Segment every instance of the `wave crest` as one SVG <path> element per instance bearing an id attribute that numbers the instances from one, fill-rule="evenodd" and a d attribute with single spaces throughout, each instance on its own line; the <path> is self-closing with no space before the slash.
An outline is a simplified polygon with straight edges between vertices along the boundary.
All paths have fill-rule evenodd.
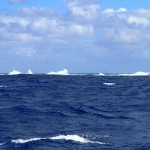
<path id="1" fill-rule="evenodd" d="M 4 142 L 5 143 L 0 143 L 0 146 L 4 145 L 6 143 Z"/>
<path id="2" fill-rule="evenodd" d="M 78 135 L 57 135 L 59 136 L 44 138 L 38 138 L 24 139 L 11 140 L 12 143 L 18 144 L 22 144 L 34 141 L 45 140 L 60 140 L 73 141 L 79 143 L 85 144 L 89 143 L 96 144 L 105 144 L 105 143 L 98 141 L 92 141 L 86 138 L 82 137 Z"/>
<path id="3" fill-rule="evenodd" d="M 33 74 L 31 70 L 29 69 L 27 74 L 31 74 L 29 75 Z"/>
<path id="4" fill-rule="evenodd" d="M 65 140 L 70 141 L 68 140 L 81 143 L 86 143 L 84 144 L 88 143 L 92 143 L 95 144 L 93 143 L 98 144 L 104 144 L 104 143 L 97 141 L 90 141 L 90 140 L 83 137 L 81 137 L 77 135 L 60 135 L 58 136 L 50 138 L 53 140 Z"/>
<path id="5" fill-rule="evenodd" d="M 112 86 L 116 85 L 114 84 L 116 83 L 103 83 L 103 85 Z"/>
<path id="6" fill-rule="evenodd" d="M 131 74 L 119 74 L 119 76 L 146 76 L 150 75 L 150 73 L 148 72 L 143 72 L 139 71 Z"/>
<path id="7" fill-rule="evenodd" d="M 38 141 L 43 139 L 47 139 L 45 138 L 32 138 L 30 139 L 23 139 L 11 140 L 12 143 L 18 144 L 29 143 L 27 142 Z"/>
<path id="8" fill-rule="evenodd" d="M 59 70 L 61 71 L 55 72 L 52 71 L 46 74 L 50 75 L 69 75 L 68 70 L 66 69 L 62 70 Z"/>
<path id="9" fill-rule="evenodd" d="M 14 70 L 10 72 L 9 75 L 18 75 L 22 73 L 16 70 Z"/>
<path id="10" fill-rule="evenodd" d="M 105 76 L 105 74 L 103 73 L 99 73 L 99 76 Z"/>

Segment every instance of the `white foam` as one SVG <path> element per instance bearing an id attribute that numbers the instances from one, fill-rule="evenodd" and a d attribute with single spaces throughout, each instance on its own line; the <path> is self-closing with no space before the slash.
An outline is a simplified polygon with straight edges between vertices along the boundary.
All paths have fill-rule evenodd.
<path id="1" fill-rule="evenodd" d="M 27 74 L 31 74 L 29 75 L 33 74 L 31 70 L 29 69 Z"/>
<path id="2" fill-rule="evenodd" d="M 105 76 L 105 74 L 101 73 L 99 73 L 99 76 Z"/>
<path id="3" fill-rule="evenodd" d="M 87 143 L 90 141 L 86 139 L 77 135 L 60 135 L 58 136 L 50 138 L 53 140 L 69 140 L 82 143 Z"/>
<path id="4" fill-rule="evenodd" d="M 114 86 L 116 84 L 114 83 L 102 83 L 105 85 L 110 86 Z"/>
<path id="5" fill-rule="evenodd" d="M 119 76 L 146 76 L 150 75 L 150 73 L 148 72 L 144 72 L 138 71 L 138 72 L 130 74 L 119 74 Z"/>
<path id="6" fill-rule="evenodd" d="M 98 141 L 92 141 L 86 138 L 76 135 L 57 135 L 59 136 L 44 138 L 38 138 L 24 139 L 11 140 L 12 143 L 18 144 L 22 144 L 34 141 L 45 140 L 61 140 L 72 141 L 83 144 L 91 143 L 94 144 L 105 144 L 107 143 L 103 143 Z"/>
<path id="7" fill-rule="evenodd" d="M 38 141 L 43 139 L 47 139 L 45 138 L 32 138 L 30 139 L 23 139 L 11 140 L 12 143 L 18 144 L 29 143 L 27 142 Z"/>
<path id="8" fill-rule="evenodd" d="M 6 142 L 2 143 L 0 143 L 0 146 L 4 145 Z"/>
<path id="9" fill-rule="evenodd" d="M 4 88 L 3 87 L 5 88 L 9 86 L 0 85 L 0 88 Z"/>
<path id="10" fill-rule="evenodd" d="M 21 74 L 21 72 L 14 70 L 10 72 L 9 75 L 17 75 Z"/>
<path id="11" fill-rule="evenodd" d="M 88 143 L 92 143 L 95 144 L 93 143 L 100 144 L 104 144 L 104 143 L 97 141 L 90 141 L 89 139 L 82 137 L 78 135 L 61 135 L 54 137 L 53 137 L 49 139 L 56 140 L 63 140 L 72 141 L 80 143 L 86 143 L 84 144 Z"/>
<path id="12" fill-rule="evenodd" d="M 66 69 L 64 69 L 57 72 L 54 72 L 52 71 L 46 74 L 51 75 L 69 75 L 68 70 Z"/>

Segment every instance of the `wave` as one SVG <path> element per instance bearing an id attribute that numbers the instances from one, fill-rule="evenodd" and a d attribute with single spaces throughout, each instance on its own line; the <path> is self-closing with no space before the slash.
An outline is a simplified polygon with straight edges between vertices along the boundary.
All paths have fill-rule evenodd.
<path id="1" fill-rule="evenodd" d="M 105 76 L 105 74 L 101 73 L 99 73 L 99 76 Z"/>
<path id="2" fill-rule="evenodd" d="M 148 72 L 143 72 L 139 71 L 134 73 L 128 74 L 119 74 L 119 76 L 146 76 L 150 75 L 150 73 Z"/>
<path id="3" fill-rule="evenodd" d="M 29 69 L 27 74 L 31 74 L 29 75 L 33 74 L 31 70 Z"/>
<path id="4" fill-rule="evenodd" d="M 59 70 L 61 71 L 55 72 L 52 71 L 46 74 L 50 75 L 69 75 L 68 70 L 66 69 L 62 70 Z"/>
<path id="5" fill-rule="evenodd" d="M 11 71 L 8 75 L 17 75 L 22 74 L 22 73 L 16 70 Z"/>
<path id="6" fill-rule="evenodd" d="M 106 74 L 102 73 L 69 73 L 67 69 L 65 69 L 55 72 L 52 71 L 48 73 L 37 73 L 34 75 L 47 75 L 45 74 L 50 75 L 62 75 L 77 76 L 107 76 L 105 77 L 110 76 L 150 76 L 150 72 L 143 72 L 139 71 L 134 73 L 124 73 L 120 74 L 114 73 L 104 73 Z M 27 73 L 22 73 L 16 70 L 14 70 L 9 73 L 0 73 L 0 75 L 18 75 L 23 74 L 21 75 L 26 75 L 30 74 L 30 75 L 34 73 L 29 69 Z"/>
<path id="7" fill-rule="evenodd" d="M 0 85 L 0 88 L 4 88 L 3 87 L 5 88 L 9 86 Z"/>
<path id="8" fill-rule="evenodd" d="M 90 74 L 84 73 L 71 73 L 68 75 L 73 76 L 88 76 Z"/>
<path id="9" fill-rule="evenodd" d="M 8 75 L 18 75 L 23 74 L 25 73 L 22 73 L 16 70 L 11 71 Z M 27 73 L 26 74 L 33 74 L 31 70 L 29 69 Z M 5 75 L 5 74 L 4 73 L 4 75 Z"/>
<path id="10" fill-rule="evenodd" d="M 92 143 L 95 144 L 93 143 L 98 144 L 104 144 L 104 143 L 97 141 L 91 141 L 83 137 L 76 135 L 60 135 L 58 136 L 50 138 L 53 140 L 64 140 L 77 142 L 82 143 Z"/>
<path id="11" fill-rule="evenodd" d="M 87 143 L 98 144 L 107 144 L 99 141 L 92 141 L 86 138 L 82 137 L 78 135 L 57 135 L 59 136 L 44 138 L 38 138 L 24 139 L 11 140 L 12 143 L 18 144 L 22 144 L 34 141 L 45 140 L 61 140 L 72 141 L 83 144 L 89 144 Z"/>
<path id="12" fill-rule="evenodd" d="M 18 144 L 22 144 L 34 141 L 44 140 L 48 138 L 32 138 L 30 139 L 23 139 L 11 140 L 12 143 Z"/>
<path id="13" fill-rule="evenodd" d="M 6 142 L 2 143 L 0 143 L 0 146 L 4 145 Z"/>
<path id="14" fill-rule="evenodd" d="M 103 85 L 112 86 L 116 85 L 114 84 L 116 83 L 103 83 Z"/>

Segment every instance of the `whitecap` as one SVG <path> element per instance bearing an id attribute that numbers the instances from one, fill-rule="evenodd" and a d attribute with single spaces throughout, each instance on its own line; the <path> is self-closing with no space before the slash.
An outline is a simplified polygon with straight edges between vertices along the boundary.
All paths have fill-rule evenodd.
<path id="1" fill-rule="evenodd" d="M 51 75 L 69 75 L 68 70 L 66 69 L 64 69 L 57 72 L 54 72 L 52 71 L 46 74 Z"/>
<path id="2" fill-rule="evenodd" d="M 63 140 L 72 141 L 84 144 L 85 142 L 85 144 L 88 143 L 92 143 L 95 144 L 93 143 L 98 144 L 104 144 L 104 143 L 97 141 L 90 141 L 89 139 L 82 137 L 78 135 L 60 135 L 55 137 L 49 138 L 52 140 Z"/>
<path id="3" fill-rule="evenodd" d="M 116 84 L 114 83 L 102 83 L 105 85 L 110 86 L 114 86 Z"/>
<path id="4" fill-rule="evenodd" d="M 60 135 L 58 136 L 50 138 L 53 140 L 69 140 L 82 143 L 87 143 L 90 141 L 86 139 L 77 135 Z"/>
<path id="5" fill-rule="evenodd" d="M 33 74 L 31 70 L 29 69 L 27 74 L 31 74 L 29 75 Z"/>
<path id="6" fill-rule="evenodd" d="M 0 146 L 4 145 L 6 142 L 2 143 L 0 143 Z"/>
<path id="7" fill-rule="evenodd" d="M 4 88 L 3 87 L 5 88 L 9 86 L 0 85 L 0 88 Z"/>
<path id="8" fill-rule="evenodd" d="M 18 75 L 22 73 L 16 70 L 14 70 L 10 72 L 9 75 Z"/>
<path id="9" fill-rule="evenodd" d="M 58 135 L 58 136 L 43 138 L 38 138 L 24 139 L 11 140 L 12 143 L 18 144 L 22 144 L 34 141 L 45 140 L 61 140 L 72 141 L 83 144 L 91 143 L 94 144 L 107 144 L 99 141 L 92 141 L 86 138 L 82 137 L 78 135 Z"/>
<path id="10" fill-rule="evenodd" d="M 27 142 L 38 141 L 43 139 L 47 139 L 45 138 L 32 138 L 30 139 L 23 139 L 11 140 L 12 143 L 18 144 L 29 143 Z"/>
<path id="11" fill-rule="evenodd" d="M 146 76 L 150 75 L 150 73 L 148 72 L 143 72 L 139 71 L 134 73 L 128 74 L 119 74 L 119 76 Z"/>
<path id="12" fill-rule="evenodd" d="M 105 76 L 105 74 L 101 73 L 99 73 L 99 76 Z"/>

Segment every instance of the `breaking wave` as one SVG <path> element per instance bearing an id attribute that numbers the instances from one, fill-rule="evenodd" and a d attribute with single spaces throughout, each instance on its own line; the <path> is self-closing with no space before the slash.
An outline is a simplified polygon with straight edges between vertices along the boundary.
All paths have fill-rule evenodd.
<path id="1" fill-rule="evenodd" d="M 105 76 L 105 74 L 101 73 L 99 73 L 99 76 Z"/>
<path id="2" fill-rule="evenodd" d="M 6 143 L 0 143 L 0 146 L 4 145 Z"/>
<path id="3" fill-rule="evenodd" d="M 29 69 L 27 74 L 33 74 L 31 70 Z"/>
<path id="4" fill-rule="evenodd" d="M 14 70 L 10 72 L 9 75 L 18 75 L 22 73 L 16 70 Z"/>
<path id="5" fill-rule="evenodd" d="M 53 140 L 67 140 L 68 142 L 68 140 L 80 143 L 92 143 L 95 144 L 93 143 L 98 144 L 104 144 L 104 143 L 97 141 L 92 141 L 83 137 L 76 135 L 60 135 L 58 136 L 50 138 Z"/>
<path id="6" fill-rule="evenodd" d="M 103 83 L 103 85 L 112 86 L 116 85 L 114 84 L 116 83 Z"/>
<path id="7" fill-rule="evenodd" d="M 66 69 L 62 70 L 59 70 L 61 71 L 55 72 L 52 71 L 46 74 L 50 75 L 69 75 L 68 70 Z"/>
<path id="8" fill-rule="evenodd" d="M 78 76 L 150 76 L 150 72 L 143 72 L 139 71 L 134 73 L 120 73 L 122 74 L 114 73 L 104 73 L 106 74 L 102 73 L 69 73 L 67 69 L 62 69 L 64 70 L 56 71 L 57 72 L 52 71 L 47 73 L 36 73 L 36 75 L 41 75 L 45 74 L 50 75 L 63 75 Z M 34 73 L 29 69 L 27 73 L 22 73 L 16 70 L 14 70 L 8 73 L 1 73 L 0 75 L 19 75 L 21 74 L 26 75 L 30 75 Z"/>
<path id="9" fill-rule="evenodd" d="M 119 74 L 119 76 L 146 76 L 150 75 L 150 73 L 148 72 L 142 72 L 138 71 L 138 72 L 130 74 Z"/>
<path id="10" fill-rule="evenodd" d="M 88 139 L 78 135 L 57 135 L 59 136 L 44 138 L 38 138 L 24 139 L 11 140 L 12 143 L 19 144 L 27 143 L 29 142 L 43 140 L 61 140 L 72 141 L 83 144 L 91 143 L 94 144 L 107 144 L 99 141 L 92 141 Z"/>
<path id="11" fill-rule="evenodd" d="M 23 74 L 25 73 L 22 73 L 16 70 L 14 70 L 9 73 L 7 74 L 10 75 L 18 75 Z M 33 74 L 31 70 L 29 69 L 27 73 L 26 74 Z M 5 74 L 4 73 L 4 75 L 5 75 Z"/>
<path id="12" fill-rule="evenodd" d="M 30 142 L 35 141 L 44 140 L 48 138 L 32 138 L 30 139 L 23 139 L 11 140 L 11 142 L 17 144 L 21 144 Z"/>

